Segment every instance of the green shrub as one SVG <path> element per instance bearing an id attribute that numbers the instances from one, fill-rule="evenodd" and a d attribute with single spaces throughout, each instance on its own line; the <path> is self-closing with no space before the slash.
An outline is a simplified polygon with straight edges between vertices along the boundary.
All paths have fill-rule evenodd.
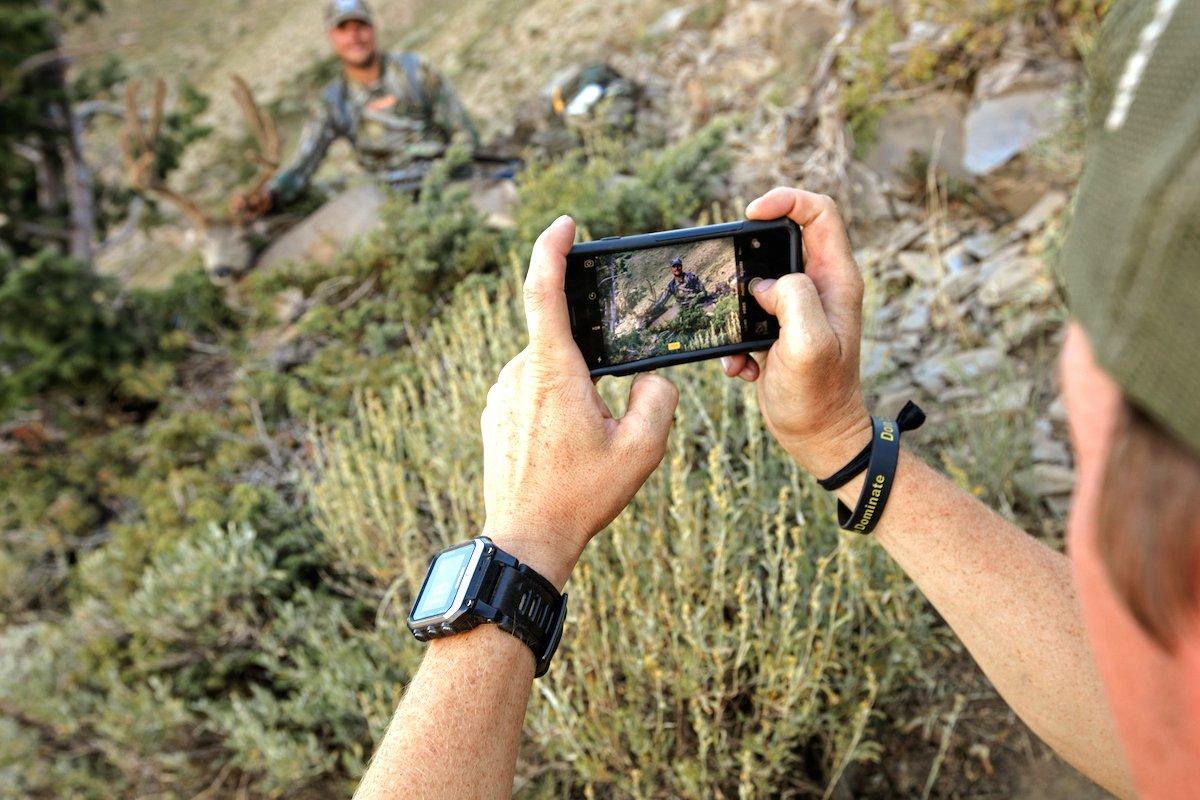
<path id="1" fill-rule="evenodd" d="M 731 162 L 724 148 L 726 126 L 714 123 L 677 144 L 657 150 L 639 151 L 632 144 L 608 140 L 591 141 L 589 151 L 576 151 L 557 160 L 530 165 L 519 177 L 520 204 L 517 214 L 517 240 L 527 246 L 558 214 L 570 213 L 588 238 L 638 233 L 690 225 L 715 201 L 727 199 L 724 179 Z"/>
<path id="2" fill-rule="evenodd" d="M 0 250 L 0 410 L 5 410 L 33 396 L 61 393 L 84 398 L 104 398 L 110 394 L 130 399 L 157 399 L 174 377 L 169 364 L 183 356 L 192 335 L 215 335 L 235 322 L 221 295 L 199 271 L 180 273 L 164 291 L 125 293 L 115 279 L 97 274 L 91 267 L 48 251 L 15 262 Z"/>

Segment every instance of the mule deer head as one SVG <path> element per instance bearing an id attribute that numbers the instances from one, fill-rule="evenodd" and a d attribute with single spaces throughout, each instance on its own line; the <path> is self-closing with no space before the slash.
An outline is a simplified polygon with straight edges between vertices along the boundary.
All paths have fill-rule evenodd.
<path id="1" fill-rule="evenodd" d="M 191 223 L 189 238 L 199 249 L 206 272 L 215 283 L 226 283 L 238 278 L 251 268 L 255 256 L 245 221 L 227 215 L 216 217 L 205 213 L 196 202 L 168 187 L 157 169 L 157 146 L 162 122 L 166 88 L 161 78 L 155 84 L 152 106 L 149 115 L 139 115 L 137 104 L 139 83 L 131 80 L 126 90 L 126 124 L 120 135 L 121 149 L 130 183 L 135 189 L 176 206 Z M 280 150 L 279 138 L 273 118 L 261 110 L 243 79 L 234 74 L 232 91 L 258 146 L 247 152 L 246 159 L 257 167 L 257 173 L 251 184 L 251 191 L 260 191 L 278 169 Z"/>

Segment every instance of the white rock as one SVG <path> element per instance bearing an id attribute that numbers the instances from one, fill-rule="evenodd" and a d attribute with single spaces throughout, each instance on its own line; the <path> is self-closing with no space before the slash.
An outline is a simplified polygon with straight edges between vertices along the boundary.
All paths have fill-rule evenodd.
<path id="1" fill-rule="evenodd" d="M 681 6 L 668 10 L 646 29 L 646 34 L 651 37 L 664 36 L 678 31 L 683 25 L 692 9 L 688 6 Z"/>

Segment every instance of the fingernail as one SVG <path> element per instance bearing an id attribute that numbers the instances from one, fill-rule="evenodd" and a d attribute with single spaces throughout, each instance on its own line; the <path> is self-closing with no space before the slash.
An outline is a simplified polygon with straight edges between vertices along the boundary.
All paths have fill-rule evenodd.
<path id="1" fill-rule="evenodd" d="M 571 217 L 566 214 L 562 214 L 557 218 L 553 224 L 557 225 L 562 223 L 565 221 L 570 221 Z"/>
<path id="2" fill-rule="evenodd" d="M 776 279 L 770 278 L 753 278 L 748 286 L 753 293 L 762 293 L 768 290 L 776 281 Z"/>
<path id="3" fill-rule="evenodd" d="M 746 214 L 749 215 L 753 212 L 755 208 L 759 203 L 759 199 L 755 199 L 748 204 L 746 208 Z"/>
<path id="4" fill-rule="evenodd" d="M 731 358 L 727 356 L 721 356 L 720 359 L 723 369 L 727 374 L 732 364 Z"/>

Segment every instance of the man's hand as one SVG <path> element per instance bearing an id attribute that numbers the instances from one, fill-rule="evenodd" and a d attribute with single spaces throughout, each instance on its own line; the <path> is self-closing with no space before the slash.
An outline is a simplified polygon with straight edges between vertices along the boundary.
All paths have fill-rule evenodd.
<path id="1" fill-rule="evenodd" d="M 668 380 L 656 375 L 640 374 L 631 385 L 627 413 L 617 421 L 597 392 L 585 362 L 572 337 L 564 285 L 566 255 L 574 241 L 574 222 L 564 215 L 543 232 L 535 244 L 524 292 L 530 344 L 505 367 L 489 393 L 481 421 L 484 444 L 484 487 L 487 518 L 484 533 L 562 588 L 587 542 L 621 512 L 662 459 L 678 399 L 678 392 Z"/>
<path id="2" fill-rule="evenodd" d="M 231 213 L 235 219 L 244 222 L 250 222 L 266 214 L 272 208 L 273 200 L 270 190 L 264 188 L 256 192 L 240 192 L 235 194 L 230 198 L 229 207 Z"/>
<path id="3" fill-rule="evenodd" d="M 776 188 L 749 204 L 747 218 L 763 220 L 787 216 L 802 227 L 806 259 L 805 272 L 757 282 L 751 289 L 761 306 L 780 320 L 780 338 L 759 361 L 745 355 L 722 358 L 726 375 L 758 382 L 758 396 L 768 430 L 803 468 L 823 479 L 846 464 L 870 439 L 870 421 L 862 398 L 859 376 L 860 327 L 863 285 L 839 211 L 830 197 L 790 188 Z"/>

